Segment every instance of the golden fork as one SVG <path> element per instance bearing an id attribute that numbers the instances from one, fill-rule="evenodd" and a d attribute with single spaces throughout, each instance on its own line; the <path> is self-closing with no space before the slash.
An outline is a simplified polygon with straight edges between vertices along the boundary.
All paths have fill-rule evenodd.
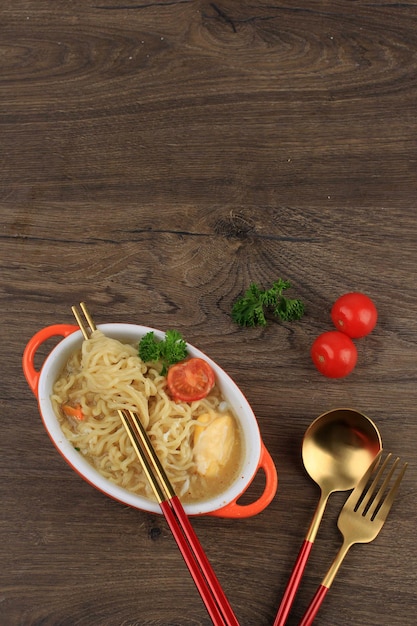
<path id="1" fill-rule="evenodd" d="M 343 507 L 338 519 L 338 527 L 344 538 L 343 543 L 331 566 L 315 594 L 299 625 L 300 626 L 310 626 L 313 622 L 316 615 L 337 573 L 342 562 L 351 546 L 357 543 L 367 543 L 375 539 L 379 533 L 385 521 L 390 510 L 407 466 L 407 462 L 404 464 L 392 486 L 388 488 L 401 459 L 396 459 L 388 471 L 387 467 L 392 455 L 389 453 L 379 468 L 377 468 L 382 454 L 382 449 L 365 474 L 351 494 Z M 372 478 L 371 485 L 367 485 Z"/>

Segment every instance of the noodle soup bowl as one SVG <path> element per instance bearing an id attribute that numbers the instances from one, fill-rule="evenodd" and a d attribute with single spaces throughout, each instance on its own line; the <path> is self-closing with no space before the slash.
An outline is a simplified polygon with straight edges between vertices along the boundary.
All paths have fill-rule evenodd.
<path id="1" fill-rule="evenodd" d="M 153 513 L 161 513 L 159 505 L 150 499 L 130 492 L 105 478 L 77 451 L 64 435 L 52 405 L 51 398 L 53 387 L 70 356 L 81 347 L 83 336 L 77 325 L 58 324 L 41 329 L 29 341 L 23 353 L 23 370 L 27 381 L 38 401 L 39 411 L 45 428 L 54 445 L 65 460 L 83 479 L 108 496 L 126 505 Z M 256 515 L 268 506 L 276 494 L 278 483 L 276 468 L 272 459 L 262 440 L 256 418 L 244 395 L 227 373 L 208 357 L 195 347 L 187 344 L 189 356 L 204 358 L 214 370 L 217 384 L 239 423 L 243 441 L 243 452 L 240 470 L 236 478 L 220 495 L 184 505 L 187 515 L 208 515 L 233 518 L 242 518 Z M 148 332 L 153 331 L 156 338 L 163 339 L 166 334 L 155 329 L 138 325 L 113 323 L 97 326 L 107 336 L 118 340 L 124 343 L 135 344 Z M 40 369 L 35 366 L 35 357 L 41 346 L 53 338 L 58 341 L 45 358 Z M 263 471 L 265 480 L 262 493 L 251 499 L 249 488 L 258 471 Z M 245 503 L 238 503 L 241 497 L 246 491 Z"/>

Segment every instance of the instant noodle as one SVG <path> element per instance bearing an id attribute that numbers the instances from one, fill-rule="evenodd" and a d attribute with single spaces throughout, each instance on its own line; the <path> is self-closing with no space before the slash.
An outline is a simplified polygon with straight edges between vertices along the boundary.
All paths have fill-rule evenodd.
<path id="1" fill-rule="evenodd" d="M 118 414 L 118 409 L 131 410 L 138 413 L 143 424 L 176 492 L 184 502 L 191 502 L 221 493 L 236 477 L 242 463 L 242 437 L 236 419 L 216 385 L 204 399 L 190 403 L 174 401 L 167 393 L 165 376 L 160 376 L 157 366 L 145 365 L 138 355 L 137 346 L 126 344 L 105 335 L 96 329 L 88 340 L 84 340 L 81 348 L 71 355 L 53 388 L 52 403 L 64 434 L 73 445 L 105 478 L 132 492 L 152 498 L 153 494 Z"/>

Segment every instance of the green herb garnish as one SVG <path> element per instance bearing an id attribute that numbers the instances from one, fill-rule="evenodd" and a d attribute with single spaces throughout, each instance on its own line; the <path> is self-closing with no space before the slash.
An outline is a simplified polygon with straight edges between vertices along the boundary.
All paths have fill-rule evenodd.
<path id="1" fill-rule="evenodd" d="M 264 314 L 269 310 L 276 317 L 283 321 L 292 321 L 300 319 L 304 315 L 305 307 L 301 300 L 287 298 L 281 293 L 291 287 L 291 282 L 280 279 L 273 283 L 271 288 L 267 290 L 262 290 L 253 282 L 242 298 L 236 301 L 232 309 L 232 319 L 238 324 L 242 326 L 264 326 L 268 323 Z"/>
<path id="2" fill-rule="evenodd" d="M 153 331 L 146 334 L 141 340 L 139 344 L 139 356 L 145 363 L 150 362 L 161 362 L 162 366 L 161 375 L 165 375 L 169 366 L 185 359 L 188 353 L 186 343 L 181 334 L 175 330 L 167 330 L 165 334 L 165 338 L 161 340 L 156 339 Z"/>

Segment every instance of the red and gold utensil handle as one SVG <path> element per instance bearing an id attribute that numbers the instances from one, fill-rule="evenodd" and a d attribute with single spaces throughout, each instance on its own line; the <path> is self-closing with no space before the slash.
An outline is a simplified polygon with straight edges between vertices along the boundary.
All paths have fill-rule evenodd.
<path id="1" fill-rule="evenodd" d="M 318 588 L 312 600 L 299 625 L 300 626 L 310 626 L 313 622 L 326 595 L 329 589 L 329 588 L 322 584 Z"/>
<path id="2" fill-rule="evenodd" d="M 172 508 L 167 500 L 159 502 L 162 511 L 170 527 L 172 533 L 198 590 L 209 614 L 214 626 L 227 626 L 228 622 L 226 622 L 216 602 L 214 597 L 209 591 L 207 587 L 206 581 L 201 571 L 196 567 L 193 554 L 178 525 Z"/>
<path id="3" fill-rule="evenodd" d="M 286 589 L 275 619 L 273 626 L 284 626 L 292 605 L 307 563 L 313 545 L 324 513 L 327 503 L 331 491 L 322 490 L 318 504 L 306 536 L 303 542 Z"/>
<path id="4" fill-rule="evenodd" d="M 302 578 L 313 544 L 314 543 L 308 540 L 304 540 L 301 548 L 295 563 L 283 597 L 274 622 L 274 626 L 283 626 L 286 621 Z"/>
<path id="5" fill-rule="evenodd" d="M 194 552 L 195 557 L 201 569 L 209 584 L 214 597 L 221 608 L 225 619 L 225 623 L 229 626 L 239 626 L 239 623 L 210 563 L 188 518 L 178 497 L 179 496 L 173 496 L 170 501 L 172 507 L 177 517 L 181 524 L 184 533 L 188 541 Z"/>

